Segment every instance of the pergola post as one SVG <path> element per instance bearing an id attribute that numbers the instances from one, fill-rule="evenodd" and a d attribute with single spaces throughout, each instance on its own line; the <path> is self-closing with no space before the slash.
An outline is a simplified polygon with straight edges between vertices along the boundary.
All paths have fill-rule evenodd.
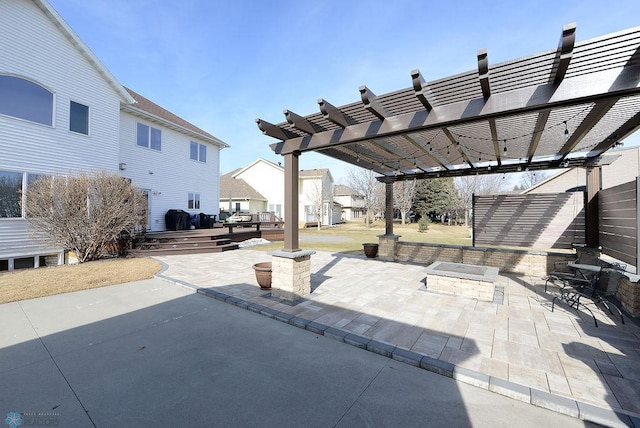
<path id="1" fill-rule="evenodd" d="M 601 167 L 593 167 L 587 168 L 586 175 L 587 173 L 586 180 L 587 194 L 585 223 L 586 227 L 586 246 L 595 248 L 599 246 L 599 225 L 598 202 L 598 193 L 602 188 L 601 171 Z"/>
<path id="2" fill-rule="evenodd" d="M 310 282 L 311 275 L 310 264 L 310 257 L 315 251 L 304 251 L 299 248 L 298 217 L 299 213 L 298 193 L 299 179 L 299 152 L 294 152 L 284 155 L 285 195 L 285 210 L 284 249 L 272 253 L 272 296 L 289 301 L 295 301 L 311 293 Z"/>
<path id="3" fill-rule="evenodd" d="M 285 209 L 284 217 L 285 221 L 284 242 L 284 246 L 283 251 L 288 252 L 295 252 L 300 251 L 299 244 L 298 222 L 299 218 L 298 188 L 299 186 L 299 151 L 284 155 L 285 192 Z"/>
<path id="4" fill-rule="evenodd" d="M 381 260 L 390 261 L 396 261 L 396 252 L 398 241 L 400 236 L 393 234 L 393 207 L 394 203 L 393 190 L 393 180 L 387 178 L 381 181 L 385 184 L 385 235 L 378 235 L 379 241 L 379 249 L 378 253 Z"/>

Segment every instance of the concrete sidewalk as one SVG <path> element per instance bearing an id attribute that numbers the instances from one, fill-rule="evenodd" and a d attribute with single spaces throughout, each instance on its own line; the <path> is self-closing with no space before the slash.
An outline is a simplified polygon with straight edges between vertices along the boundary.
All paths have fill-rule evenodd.
<path id="1" fill-rule="evenodd" d="M 191 290 L 157 278 L 150 280 L 0 305 L 0 421 L 7 415 L 25 426 L 36 423 L 70 427 L 266 426 L 271 427 L 430 426 L 462 427 L 473 426 L 583 426 L 581 421 L 520 402 L 333 340 L 195 293 Z"/>
<path id="2" fill-rule="evenodd" d="M 627 320 L 626 324 L 595 306 L 591 307 L 601 327 L 596 328 L 590 316 L 560 304 L 551 312 L 551 299 L 557 290 L 550 286 L 549 293 L 544 293 L 544 279 L 538 278 L 500 275 L 498 281 L 502 294 L 494 303 L 428 292 L 421 281 L 425 275 L 425 266 L 378 261 L 357 256 L 319 252 L 312 257 L 312 293 L 294 307 L 272 299 L 256 286 L 251 264 L 271 259 L 267 252 L 252 250 L 243 250 L 224 254 L 159 257 L 168 266 L 162 276 L 192 287 L 210 296 L 357 346 L 371 348 L 375 351 L 527 402 L 548 407 L 572 416 L 609 425 L 629 425 L 636 421 L 640 410 L 640 330 L 634 320 Z"/>

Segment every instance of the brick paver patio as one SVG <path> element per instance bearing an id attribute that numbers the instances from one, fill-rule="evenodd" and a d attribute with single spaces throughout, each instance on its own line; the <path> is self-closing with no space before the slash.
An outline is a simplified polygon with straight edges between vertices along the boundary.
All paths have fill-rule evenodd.
<path id="1" fill-rule="evenodd" d="M 252 250 L 240 250 L 227 253 L 157 257 L 168 266 L 161 276 L 199 289 L 207 294 L 267 315 L 362 347 L 369 339 L 376 342 L 380 352 L 396 349 L 398 359 L 405 355 L 408 362 L 436 371 L 453 369 L 456 378 L 531 402 L 551 397 L 548 407 L 565 406 L 561 411 L 569 414 L 607 409 L 635 414 L 640 412 L 640 329 L 635 321 L 628 318 L 626 324 L 595 306 L 590 306 L 600 325 L 596 328 L 590 316 L 559 303 L 551 312 L 551 300 L 558 288 L 550 287 L 548 294 L 544 292 L 544 279 L 511 275 L 499 275 L 496 288 L 502 292 L 493 303 L 431 292 L 424 287 L 425 266 L 387 262 L 356 256 L 319 252 L 311 257 L 312 293 L 297 304 L 291 305 L 270 298 L 268 293 L 257 286 L 252 268 L 253 263 L 271 260 L 268 252 Z"/>

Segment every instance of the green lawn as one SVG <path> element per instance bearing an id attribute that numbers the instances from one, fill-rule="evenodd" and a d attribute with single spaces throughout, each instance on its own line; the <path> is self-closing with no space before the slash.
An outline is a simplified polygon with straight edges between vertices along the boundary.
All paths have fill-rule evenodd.
<path id="1" fill-rule="evenodd" d="M 300 229 L 299 233 L 300 239 L 300 247 L 304 249 L 333 252 L 353 252 L 362 253 L 362 244 L 368 242 L 378 243 L 378 236 L 385 233 L 384 222 L 375 222 L 370 229 L 363 223 L 362 222 L 347 223 L 331 227 L 324 227 L 319 231 L 315 228 Z M 404 241 L 459 245 L 472 245 L 468 227 L 460 226 L 449 226 L 438 223 L 430 223 L 427 232 L 423 233 L 418 232 L 418 224 L 401 225 L 396 223 L 394 227 L 394 234 L 401 236 L 400 240 Z M 284 248 L 282 242 L 273 242 L 269 244 L 247 247 L 248 250 L 272 251 Z"/>

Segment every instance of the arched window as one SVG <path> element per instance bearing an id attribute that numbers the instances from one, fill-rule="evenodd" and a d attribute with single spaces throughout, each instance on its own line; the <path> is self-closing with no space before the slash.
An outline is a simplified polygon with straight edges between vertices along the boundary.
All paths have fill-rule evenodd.
<path id="1" fill-rule="evenodd" d="M 53 122 L 53 94 L 46 89 L 30 81 L 17 77 L 5 75 L 0 75 L 0 114 L 6 115 L 46 125 L 52 126 Z"/>

